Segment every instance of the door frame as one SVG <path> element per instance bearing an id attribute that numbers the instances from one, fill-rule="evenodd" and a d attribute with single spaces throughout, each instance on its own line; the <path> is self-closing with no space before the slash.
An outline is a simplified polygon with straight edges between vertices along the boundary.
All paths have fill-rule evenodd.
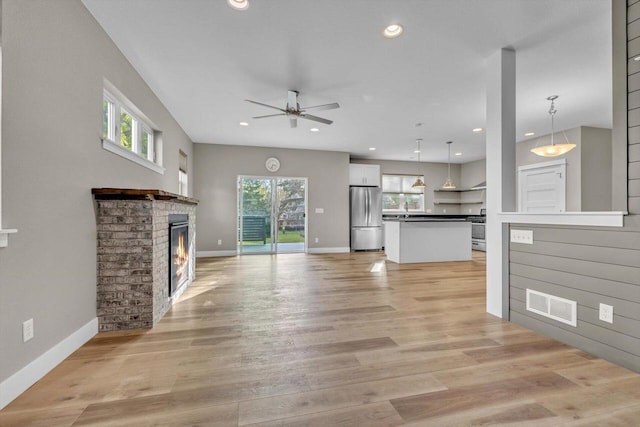
<path id="1" fill-rule="evenodd" d="M 307 253 L 308 249 L 308 177 L 302 177 L 276 176 L 252 175 L 238 175 L 236 182 L 237 189 L 236 194 L 236 214 L 237 218 L 241 218 L 242 199 L 241 186 L 242 179 L 255 179 L 270 180 L 272 184 L 277 184 L 272 189 L 271 194 L 271 230 L 270 228 L 272 250 L 267 252 L 245 252 L 242 250 L 243 246 L 240 242 L 236 249 L 238 255 L 275 254 L 290 253 Z M 277 185 L 278 180 L 284 180 L 289 179 L 304 180 L 304 250 L 301 252 L 284 252 L 278 250 L 277 234 L 278 220 L 276 213 L 277 205 L 276 207 L 277 195 Z M 238 221 L 236 232 L 241 236 L 242 230 L 242 221 Z"/>
<path id="2" fill-rule="evenodd" d="M 517 169 L 517 198 L 518 212 L 523 212 L 523 194 L 524 190 L 522 177 L 524 173 L 538 169 L 553 167 L 560 167 L 563 177 L 561 181 L 560 188 L 563 194 L 562 200 L 562 204 L 560 212 L 566 212 L 566 172 L 567 160 L 563 158 L 564 159 L 560 159 L 544 162 L 536 163 L 528 165 L 519 166 Z"/>

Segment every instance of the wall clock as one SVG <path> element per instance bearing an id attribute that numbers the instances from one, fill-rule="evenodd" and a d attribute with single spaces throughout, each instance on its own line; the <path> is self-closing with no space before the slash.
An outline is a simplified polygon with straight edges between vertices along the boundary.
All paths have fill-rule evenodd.
<path id="1" fill-rule="evenodd" d="M 277 158 L 273 157 L 271 157 L 266 160 L 265 165 L 267 170 L 271 172 L 277 172 L 280 168 L 280 162 Z"/>

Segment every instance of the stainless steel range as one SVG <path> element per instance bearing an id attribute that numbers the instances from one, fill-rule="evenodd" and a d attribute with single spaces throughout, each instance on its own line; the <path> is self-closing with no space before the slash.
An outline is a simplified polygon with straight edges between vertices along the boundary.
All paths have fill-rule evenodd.
<path id="1" fill-rule="evenodd" d="M 486 209 L 481 209 L 479 216 L 472 216 L 467 219 L 472 222 L 472 250 L 486 251 L 485 229 Z"/>

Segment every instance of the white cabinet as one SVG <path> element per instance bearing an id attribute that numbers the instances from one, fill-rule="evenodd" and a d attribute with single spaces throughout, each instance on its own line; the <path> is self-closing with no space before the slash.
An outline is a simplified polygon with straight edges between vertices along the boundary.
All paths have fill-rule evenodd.
<path id="1" fill-rule="evenodd" d="M 358 164 L 350 164 L 349 175 L 349 185 L 354 186 L 368 186 L 379 187 L 381 183 L 380 165 Z"/>

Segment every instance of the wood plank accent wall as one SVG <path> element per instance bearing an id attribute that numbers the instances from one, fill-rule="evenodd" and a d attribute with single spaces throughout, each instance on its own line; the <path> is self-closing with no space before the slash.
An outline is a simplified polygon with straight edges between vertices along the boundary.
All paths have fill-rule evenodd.
<path id="1" fill-rule="evenodd" d="M 510 243 L 510 320 L 603 358 L 640 372 L 640 225 L 640 130 L 640 62 L 632 59 L 640 54 L 640 0 L 628 0 L 627 5 L 627 38 L 628 178 L 628 210 L 630 214 L 625 220 L 625 226 L 621 228 L 597 227 L 577 227 L 511 224 L 511 229 L 533 229 L 534 245 Z M 561 323 L 526 310 L 526 288 L 578 302 L 577 327 Z M 614 323 L 610 324 L 599 320 L 599 303 L 614 306 Z"/>
<path id="2" fill-rule="evenodd" d="M 636 0 L 629 0 L 627 4 L 627 43 L 628 107 L 628 177 L 628 211 L 633 214 L 640 214 L 640 61 L 633 60 L 640 55 L 640 1 Z"/>
<path id="3" fill-rule="evenodd" d="M 640 372 L 640 229 L 589 227 L 585 228 L 542 225 L 511 225 L 512 229 L 533 229 L 534 245 L 510 243 L 510 320 L 606 359 Z M 577 327 L 567 325 L 526 310 L 526 288 L 578 302 Z M 600 302 L 614 307 L 614 324 L 599 321 L 598 314 Z"/>

